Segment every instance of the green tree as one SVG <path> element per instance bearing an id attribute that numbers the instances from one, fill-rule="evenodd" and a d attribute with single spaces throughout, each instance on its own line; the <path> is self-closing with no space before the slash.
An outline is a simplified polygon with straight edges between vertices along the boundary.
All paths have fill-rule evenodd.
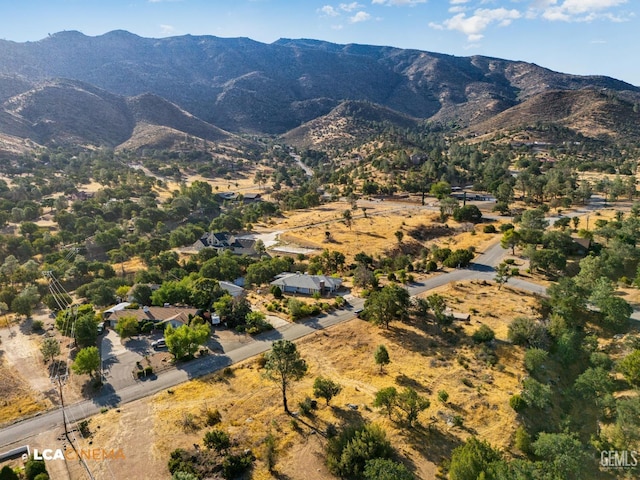
<path id="1" fill-rule="evenodd" d="M 523 242 L 529 244 L 535 245 L 536 244 L 540 244 L 545 230 L 548 227 L 549 223 L 544 216 L 544 211 L 538 208 L 539 209 L 528 210 L 522 213 L 520 224 L 520 235 Z"/>
<path id="2" fill-rule="evenodd" d="M 526 317 L 517 317 L 508 325 L 508 339 L 513 343 L 517 345 L 523 345 L 531 347 L 542 347 L 546 342 L 546 331 L 543 325 L 539 322 L 537 320 Z"/>
<path id="3" fill-rule="evenodd" d="M 542 349 L 538 348 L 530 348 L 526 350 L 524 357 L 524 363 L 526 370 L 532 374 L 536 374 L 543 365 L 544 365 L 548 358 L 548 352 Z"/>
<path id="4" fill-rule="evenodd" d="M 89 374 L 92 378 L 94 373 L 100 369 L 100 355 L 97 347 L 92 346 L 81 349 L 78 353 L 72 365 L 72 370 L 77 374 Z"/>
<path id="5" fill-rule="evenodd" d="M 631 384 L 635 385 L 640 386 L 640 349 L 636 349 L 631 353 L 629 354 L 619 362 L 617 367 L 619 371 L 623 374 L 626 380 Z"/>
<path id="6" fill-rule="evenodd" d="M 206 344 L 210 335 L 210 328 L 208 324 L 193 325 L 195 326 L 182 325 L 177 328 L 168 325 L 165 330 L 165 338 L 168 349 L 175 359 L 179 359 L 187 357 L 193 357 L 197 351 L 199 347 Z"/>
<path id="7" fill-rule="evenodd" d="M 5 465 L 0 471 L 0 480 L 19 480 L 19 477 L 11 467 L 7 465 Z"/>
<path id="8" fill-rule="evenodd" d="M 398 394 L 396 388 L 391 386 L 391 387 L 382 388 L 375 394 L 375 398 L 373 403 L 374 407 L 384 409 L 390 418 L 395 407 Z"/>
<path id="9" fill-rule="evenodd" d="M 347 209 L 345 211 L 344 209 L 342 216 L 343 216 L 343 220 L 346 226 L 351 230 L 353 217 L 352 216 L 351 210 Z"/>
<path id="10" fill-rule="evenodd" d="M 118 334 L 123 340 L 138 334 L 139 330 L 139 324 L 138 320 L 135 316 L 131 315 L 126 315 L 128 316 L 121 317 L 116 324 L 115 329 Z"/>
<path id="11" fill-rule="evenodd" d="M 501 290 L 502 286 L 508 282 L 512 275 L 512 270 L 510 265 L 505 262 L 501 262 L 496 268 L 496 274 L 494 280 L 498 285 L 498 290 Z"/>
<path id="12" fill-rule="evenodd" d="M 447 197 L 451 194 L 451 186 L 448 182 L 444 181 L 440 181 L 431 185 L 430 191 L 429 193 L 434 196 L 438 199 L 441 200 Z"/>
<path id="13" fill-rule="evenodd" d="M 616 419 L 613 438 L 614 443 L 621 451 L 640 441 L 640 395 L 635 397 L 621 398 L 616 401 Z"/>
<path id="14" fill-rule="evenodd" d="M 503 234 L 501 241 L 501 246 L 503 249 L 507 249 L 511 248 L 512 252 L 512 255 L 515 255 L 515 247 L 521 242 L 521 238 L 519 233 L 513 229 L 507 229 Z"/>
<path id="15" fill-rule="evenodd" d="M 539 409 L 543 409 L 551 405 L 552 401 L 552 395 L 550 386 L 543 384 L 532 378 L 526 378 L 523 382 L 523 390 L 521 396 L 530 407 Z"/>
<path id="16" fill-rule="evenodd" d="M 414 478 L 413 474 L 402 464 L 389 459 L 378 458 L 366 461 L 364 472 L 364 480 L 413 480 Z"/>
<path id="17" fill-rule="evenodd" d="M 405 319 L 408 315 L 410 304 L 410 296 L 408 290 L 395 284 L 385 285 L 381 290 L 371 293 L 365 302 L 364 309 L 365 317 L 377 325 L 384 325 L 388 330 L 390 321 L 397 319 Z"/>
<path id="18" fill-rule="evenodd" d="M 97 339 L 97 322 L 95 314 L 93 310 L 84 315 L 79 316 L 75 323 L 75 339 L 77 344 L 82 348 L 96 345 Z"/>
<path id="19" fill-rule="evenodd" d="M 493 448 L 488 442 L 479 440 L 474 437 L 470 437 L 464 445 L 457 447 L 453 450 L 449 470 L 449 478 L 452 480 L 473 480 L 494 478 L 491 474 L 496 463 L 502 461 L 502 455 L 498 450 Z"/>
<path id="20" fill-rule="evenodd" d="M 35 460 L 31 455 L 25 464 L 25 468 L 24 472 L 27 480 L 35 480 L 38 475 L 44 474 L 48 476 L 46 465 L 44 460 Z"/>
<path id="21" fill-rule="evenodd" d="M 33 309 L 37 304 L 40 299 L 40 295 L 38 294 L 37 287 L 33 286 L 28 286 L 21 291 L 13 300 L 11 303 L 11 310 L 14 312 L 27 318 L 31 316 Z"/>
<path id="22" fill-rule="evenodd" d="M 546 474 L 543 478 L 578 479 L 587 477 L 587 473 L 591 468 L 591 456 L 586 450 L 580 441 L 573 435 L 565 433 L 551 433 L 541 432 L 537 439 L 532 445 L 533 453 L 542 460 L 543 469 Z"/>
<path id="23" fill-rule="evenodd" d="M 446 303 L 444 297 L 438 294 L 432 294 L 427 297 L 427 302 L 430 308 L 433 312 L 436 322 L 440 328 L 450 325 L 452 322 L 452 317 L 446 313 Z"/>
<path id="24" fill-rule="evenodd" d="M 306 373 L 308 368 L 305 360 L 301 358 L 296 346 L 293 342 L 286 340 L 279 340 L 274 342 L 270 351 L 265 354 L 266 362 L 264 367 L 266 378 L 278 384 L 281 390 L 283 402 L 283 408 L 286 413 L 290 413 L 288 408 L 287 399 L 287 391 L 292 382 L 300 380 Z"/>
<path id="25" fill-rule="evenodd" d="M 47 361 L 53 361 L 55 357 L 60 354 L 60 345 L 57 339 L 52 337 L 47 337 L 42 342 L 40 350 L 46 362 Z"/>
<path id="26" fill-rule="evenodd" d="M 458 208 L 453 212 L 453 216 L 456 221 L 461 222 L 468 222 L 477 223 L 482 220 L 482 214 L 479 208 L 475 205 L 465 205 L 465 206 Z"/>
<path id="27" fill-rule="evenodd" d="M 602 398 L 611 393 L 614 389 L 614 385 L 613 380 L 607 371 L 601 368 L 597 367 L 595 368 L 589 368 L 582 373 L 575 381 L 573 387 L 578 394 L 584 398 L 591 399 L 596 399 L 599 403 Z"/>
<path id="28" fill-rule="evenodd" d="M 379 345 L 374 352 L 374 359 L 376 364 L 380 366 L 380 373 L 384 372 L 383 371 L 383 367 L 390 363 L 390 357 L 387 348 L 383 345 Z"/>
<path id="29" fill-rule="evenodd" d="M 327 464 L 330 472 L 343 478 L 362 478 L 368 461 L 380 458 L 390 458 L 393 452 L 391 445 L 387 438 L 384 430 L 378 426 L 373 424 L 348 427 L 329 441 L 327 449 Z"/>
<path id="30" fill-rule="evenodd" d="M 415 421 L 417 420 L 419 413 L 425 410 L 431 405 L 429 400 L 418 395 L 418 394 L 413 388 L 407 387 L 400 392 L 397 396 L 396 403 L 399 409 L 405 413 L 405 420 L 409 428 L 412 428 Z"/>
<path id="31" fill-rule="evenodd" d="M 335 382 L 330 379 L 320 376 L 315 379 L 313 386 L 313 392 L 315 397 L 326 399 L 325 400 L 328 406 L 332 398 L 339 394 L 342 389 L 341 385 Z"/>

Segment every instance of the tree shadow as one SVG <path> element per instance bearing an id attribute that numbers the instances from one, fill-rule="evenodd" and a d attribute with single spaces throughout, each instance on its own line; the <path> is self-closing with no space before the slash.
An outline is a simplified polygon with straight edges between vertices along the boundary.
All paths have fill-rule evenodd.
<path id="1" fill-rule="evenodd" d="M 452 450 L 463 443 L 462 441 L 453 435 L 437 428 L 434 423 L 427 427 L 420 425 L 416 425 L 410 430 L 403 433 L 405 440 L 426 459 L 435 464 L 440 465 L 445 460 L 451 457 Z"/>
<path id="2" fill-rule="evenodd" d="M 331 406 L 334 415 L 339 421 L 341 427 L 348 425 L 355 425 L 367 423 L 359 409 L 355 409 L 351 407 L 343 408 L 345 409 L 335 406 Z"/>
<path id="3" fill-rule="evenodd" d="M 121 397 L 117 393 L 113 387 L 113 386 L 107 383 L 108 384 L 103 384 L 99 391 L 99 393 L 93 397 L 93 403 L 98 406 L 105 407 L 116 407 L 121 402 Z"/>
<path id="4" fill-rule="evenodd" d="M 417 391 L 426 393 L 431 395 L 432 390 L 416 380 L 407 376 L 402 374 L 396 376 L 395 381 L 399 386 L 407 388 L 411 388 Z"/>

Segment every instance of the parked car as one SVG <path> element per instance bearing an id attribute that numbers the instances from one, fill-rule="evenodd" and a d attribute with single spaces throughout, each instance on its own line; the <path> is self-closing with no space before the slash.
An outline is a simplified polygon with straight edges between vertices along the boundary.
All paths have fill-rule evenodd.
<path id="1" fill-rule="evenodd" d="M 97 327 L 97 331 L 98 335 L 104 333 L 105 328 L 105 324 L 104 322 L 100 322 Z"/>
<path id="2" fill-rule="evenodd" d="M 361 317 L 360 316 L 363 311 L 363 309 L 356 309 L 354 312 L 354 313 L 357 317 Z"/>
<path id="3" fill-rule="evenodd" d="M 167 347 L 166 342 L 167 341 L 163 338 L 156 341 L 152 342 L 152 347 L 157 350 L 162 348 L 166 348 Z"/>

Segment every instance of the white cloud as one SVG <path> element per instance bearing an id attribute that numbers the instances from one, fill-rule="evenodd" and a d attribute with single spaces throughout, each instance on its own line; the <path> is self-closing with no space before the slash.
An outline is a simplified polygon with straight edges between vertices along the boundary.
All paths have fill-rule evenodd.
<path id="1" fill-rule="evenodd" d="M 476 9 L 472 16 L 468 16 L 464 13 L 459 13 L 446 20 L 441 25 L 430 23 L 431 28 L 455 30 L 465 34 L 470 42 L 476 42 L 483 38 L 483 32 L 493 23 L 497 23 L 501 26 L 508 26 L 513 20 L 521 18 L 521 13 L 516 9 L 508 10 L 501 7 L 496 9 Z"/>
<path id="2" fill-rule="evenodd" d="M 335 17 L 340 15 L 339 13 L 333 6 L 329 5 L 326 5 L 317 10 L 321 13 L 327 16 Z"/>
<path id="3" fill-rule="evenodd" d="M 347 12 L 351 12 L 357 9 L 362 7 L 363 6 L 359 4 L 356 2 L 351 2 L 353 3 L 346 4 L 344 3 L 340 4 L 339 8 L 344 11 Z"/>
<path id="4" fill-rule="evenodd" d="M 377 4 L 391 6 L 411 6 L 427 2 L 427 0 L 372 0 L 372 4 Z"/>
<path id="5" fill-rule="evenodd" d="M 625 0 L 565 0 L 562 5 L 562 8 L 566 10 L 570 13 L 577 14 L 594 12 L 595 11 L 603 10 L 619 6 L 628 2 Z"/>
<path id="6" fill-rule="evenodd" d="M 160 27 L 162 34 L 169 35 L 175 34 L 176 33 L 176 29 L 174 26 L 165 24 L 161 24 Z"/>
<path id="7" fill-rule="evenodd" d="M 527 18 L 536 18 L 540 16 L 545 19 L 551 21 L 580 22 L 589 22 L 598 19 L 606 19 L 616 22 L 625 21 L 625 18 L 612 13 L 609 11 L 629 2 L 626 0 L 563 0 L 561 3 L 556 0 L 536 0 L 527 13 Z"/>
<path id="8" fill-rule="evenodd" d="M 353 16 L 348 20 L 352 23 L 358 23 L 367 21 L 371 19 L 371 15 L 364 11 L 359 11 Z"/>

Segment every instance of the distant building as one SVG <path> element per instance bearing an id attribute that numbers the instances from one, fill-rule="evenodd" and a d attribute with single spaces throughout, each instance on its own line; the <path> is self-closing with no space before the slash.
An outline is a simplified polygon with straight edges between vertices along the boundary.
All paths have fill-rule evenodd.
<path id="1" fill-rule="evenodd" d="M 243 193 L 229 192 L 217 193 L 217 197 L 224 201 L 241 201 L 244 203 L 251 203 L 261 201 L 261 194 L 252 192 L 241 194 Z"/>
<path id="2" fill-rule="evenodd" d="M 278 286 L 285 293 L 295 293 L 311 295 L 315 293 L 326 294 L 334 294 L 341 286 L 342 280 L 338 278 L 321 275 L 310 275 L 298 273 L 283 274 L 271 283 L 272 286 Z"/>
<path id="3" fill-rule="evenodd" d="M 203 235 L 193 244 L 193 248 L 198 251 L 199 251 L 205 248 L 214 248 L 220 252 L 225 250 L 229 250 L 233 253 L 239 255 L 247 255 L 254 256 L 259 254 L 255 247 L 256 240 L 239 237 L 226 232 L 208 232 Z"/>

